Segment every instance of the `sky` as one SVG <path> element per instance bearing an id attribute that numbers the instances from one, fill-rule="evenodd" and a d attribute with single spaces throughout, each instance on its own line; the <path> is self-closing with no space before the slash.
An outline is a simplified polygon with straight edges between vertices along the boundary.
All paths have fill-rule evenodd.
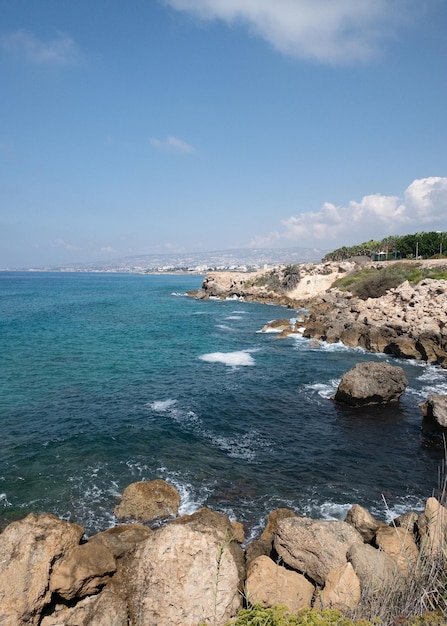
<path id="1" fill-rule="evenodd" d="M 105 260 L 131 255 L 213 251 L 244 247 L 313 247 L 326 250 L 398 234 L 447 229 L 447 1 L 437 0 L 0 0 L 0 267 L 25 267 Z"/>

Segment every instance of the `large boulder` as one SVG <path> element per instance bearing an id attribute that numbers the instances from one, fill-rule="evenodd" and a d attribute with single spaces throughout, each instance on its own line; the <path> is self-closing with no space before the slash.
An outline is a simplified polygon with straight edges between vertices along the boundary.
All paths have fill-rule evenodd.
<path id="1" fill-rule="evenodd" d="M 412 532 L 403 527 L 386 526 L 378 529 L 375 539 L 376 544 L 379 549 L 392 557 L 395 561 L 399 569 L 403 574 L 407 574 L 412 571 L 418 559 L 419 553 Z"/>
<path id="2" fill-rule="evenodd" d="M 421 552 L 424 557 L 428 557 L 433 559 L 442 557 L 446 554 L 447 542 L 447 508 L 442 505 L 436 498 L 432 497 L 427 499 L 424 512 L 419 516 L 418 523 L 418 528 L 421 538 Z"/>
<path id="3" fill-rule="evenodd" d="M 447 428 L 447 394 L 430 394 L 426 402 L 419 404 L 423 417 L 423 425 L 424 429 L 433 429 L 442 431 Z"/>
<path id="4" fill-rule="evenodd" d="M 74 547 L 56 564 L 50 578 L 50 590 L 66 600 L 70 600 L 94 594 L 108 582 L 111 576 L 116 570 L 115 560 L 108 548 L 100 543 L 89 542 Z"/>
<path id="5" fill-rule="evenodd" d="M 170 524 L 155 531 L 132 552 L 127 554 L 120 562 L 115 582 L 127 599 L 130 621 L 135 626 L 146 626 L 151 623 L 160 626 L 171 626 L 176 623 L 185 626 L 195 626 L 202 622 L 222 625 L 241 609 L 242 599 L 239 589 L 239 577 L 238 566 L 230 546 L 233 542 L 224 539 L 218 531 L 209 527 L 191 524 Z"/>
<path id="6" fill-rule="evenodd" d="M 350 548 L 347 554 L 347 559 L 351 563 L 356 574 L 360 582 L 362 590 L 367 594 L 377 595 L 383 590 L 393 586 L 402 578 L 395 560 L 389 555 L 368 544 L 361 544 L 355 543 Z"/>
<path id="7" fill-rule="evenodd" d="M 350 370 L 344 374 L 340 382 L 336 393 L 333 397 L 336 401 L 355 406 L 360 406 L 370 404 L 379 404 L 397 401 L 405 390 L 408 383 L 404 373 L 403 369 L 397 366 L 392 366 L 386 363 L 364 362 L 356 365 Z"/>
<path id="8" fill-rule="evenodd" d="M 360 582 L 350 562 L 333 569 L 328 573 L 325 586 L 319 595 L 315 606 L 322 609 L 327 608 L 336 609 L 346 613 L 353 610 L 359 604 L 361 593 Z"/>
<path id="9" fill-rule="evenodd" d="M 94 596 L 89 596 L 77 602 L 75 606 L 68 606 L 64 604 L 57 605 L 52 613 L 44 617 L 39 626 L 128 626 L 128 621 L 127 606 L 124 600 L 112 591 L 106 588 L 100 593 Z"/>
<path id="10" fill-rule="evenodd" d="M 126 487 L 122 495 L 122 499 L 119 505 L 114 509 L 114 513 L 117 518 L 121 520 L 126 520 L 133 519 L 144 522 L 150 522 L 158 518 L 164 518 L 177 516 L 180 503 L 180 496 L 176 488 L 168 482 L 160 479 L 149 481 L 145 481 L 133 483 Z"/>
<path id="11" fill-rule="evenodd" d="M 25 518 L 7 526 L 0 535 L 0 623 L 6 626 L 32 626 L 40 624 L 42 610 L 50 603 L 52 593 L 49 583 L 52 570 L 68 551 L 78 545 L 85 531 L 81 526 L 63 521 L 53 515 L 47 514 L 38 515 L 32 513 Z"/>
<path id="12" fill-rule="evenodd" d="M 305 517 L 293 517 L 279 521 L 277 532 L 274 541 L 274 546 L 278 554 L 287 565 L 304 574 L 319 585 L 324 586 L 328 574 L 333 568 L 347 564 L 346 555 L 353 543 L 363 543 L 361 535 L 351 526 L 345 522 L 336 520 L 315 520 Z"/>
<path id="13" fill-rule="evenodd" d="M 273 511 L 268 515 L 266 525 L 260 537 L 249 543 L 245 550 L 245 554 L 247 565 L 252 561 L 261 555 L 270 556 L 272 552 L 274 537 L 276 533 L 278 523 L 281 519 L 285 519 L 291 517 L 296 517 L 296 513 L 289 509 L 285 508 L 281 508 Z"/>
<path id="14" fill-rule="evenodd" d="M 267 556 L 260 556 L 251 562 L 247 569 L 247 577 L 245 587 L 246 598 L 252 604 L 260 604 L 265 607 L 271 607 L 279 605 L 285 605 L 291 613 L 296 613 L 302 608 L 311 606 L 313 596 L 315 588 L 303 575 L 279 565 Z"/>

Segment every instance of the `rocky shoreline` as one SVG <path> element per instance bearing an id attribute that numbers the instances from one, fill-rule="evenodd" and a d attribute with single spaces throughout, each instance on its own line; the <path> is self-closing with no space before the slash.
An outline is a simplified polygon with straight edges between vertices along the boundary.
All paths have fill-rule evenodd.
<path id="1" fill-rule="evenodd" d="M 200 290 L 193 295 L 199 298 L 234 298 L 262 302 L 271 302 L 299 310 L 302 315 L 297 325 L 289 320 L 275 321 L 263 329 L 282 331 L 281 337 L 296 333 L 307 337 L 332 343 L 341 342 L 350 347 L 361 347 L 368 351 L 391 354 L 397 357 L 423 360 L 447 368 L 447 280 L 425 279 L 413 286 L 407 281 L 390 290 L 384 296 L 364 300 L 347 291 L 342 291 L 333 286 L 334 281 L 359 267 L 355 262 L 309 264 L 299 266 L 300 278 L 295 288 L 286 292 L 261 283 L 266 271 L 254 275 L 218 272 L 207 275 Z M 432 260 L 420 263 L 433 264 Z M 442 264 L 447 267 L 447 260 Z"/>
<path id="2" fill-rule="evenodd" d="M 227 516 L 204 508 L 191 515 L 176 517 L 180 498 L 172 486 L 160 480 L 132 484 L 124 492 L 123 501 L 114 511 L 128 521 L 86 539 L 83 527 L 49 514 L 32 514 L 7 526 L 0 535 L 0 623 L 6 626 L 204 626 L 224 626 L 246 604 L 260 604 L 265 607 L 285 605 L 292 613 L 306 607 L 337 609 L 346 614 L 361 615 L 363 606 L 391 591 L 397 594 L 407 587 L 416 568 L 432 567 L 445 552 L 445 537 L 447 530 L 447 509 L 434 497 L 428 498 L 424 512 L 408 512 L 388 524 L 377 520 L 358 504 L 353 505 L 344 520 L 315 520 L 286 509 L 271 512 L 261 536 L 243 548 L 244 531 L 242 523 L 231 522 Z"/>

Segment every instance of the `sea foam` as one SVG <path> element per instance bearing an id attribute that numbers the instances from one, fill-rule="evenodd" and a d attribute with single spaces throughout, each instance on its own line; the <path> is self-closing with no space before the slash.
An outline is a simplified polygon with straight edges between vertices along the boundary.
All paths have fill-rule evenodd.
<path id="1" fill-rule="evenodd" d="M 155 411 L 160 412 L 164 412 L 168 411 L 174 407 L 177 402 L 177 400 L 173 399 L 165 399 L 167 400 L 162 400 L 154 401 L 148 404 L 149 408 L 150 408 Z"/>
<path id="2" fill-rule="evenodd" d="M 250 351 L 237 351 L 228 353 L 218 352 L 210 353 L 199 356 L 199 358 L 204 361 L 210 363 L 222 363 L 230 367 L 249 366 L 255 365 L 255 361 L 249 352 Z"/>

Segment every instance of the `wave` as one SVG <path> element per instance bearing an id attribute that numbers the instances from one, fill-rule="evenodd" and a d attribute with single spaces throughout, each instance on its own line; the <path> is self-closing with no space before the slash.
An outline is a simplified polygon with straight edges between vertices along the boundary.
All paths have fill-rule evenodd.
<path id="1" fill-rule="evenodd" d="M 177 401 L 178 400 L 172 399 L 165 399 L 167 400 L 162 400 L 154 401 L 145 406 L 147 406 L 151 409 L 157 412 L 165 412 L 170 410 L 176 405 Z"/>
<path id="2" fill-rule="evenodd" d="M 217 352 L 205 354 L 200 356 L 199 359 L 209 363 L 221 363 L 230 367 L 251 366 L 255 365 L 255 361 L 251 355 L 249 350 L 244 351 L 239 351 L 223 353 L 224 352 Z"/>
<path id="3" fill-rule="evenodd" d="M 340 379 L 333 379 L 326 383 L 318 383 L 308 384 L 304 385 L 305 388 L 313 391 L 317 393 L 321 397 L 327 399 L 331 398 L 332 394 L 333 396 L 337 390 Z"/>
<path id="4" fill-rule="evenodd" d="M 171 296 L 178 297 L 186 297 L 189 295 L 185 292 L 171 292 Z"/>
<path id="5" fill-rule="evenodd" d="M 245 433 L 245 434 L 241 436 L 230 437 L 216 436 L 211 436 L 210 439 L 212 444 L 218 447 L 222 451 L 227 453 L 229 457 L 253 462 L 259 449 L 265 449 L 270 447 L 272 444 L 262 437 L 256 430 Z"/>

